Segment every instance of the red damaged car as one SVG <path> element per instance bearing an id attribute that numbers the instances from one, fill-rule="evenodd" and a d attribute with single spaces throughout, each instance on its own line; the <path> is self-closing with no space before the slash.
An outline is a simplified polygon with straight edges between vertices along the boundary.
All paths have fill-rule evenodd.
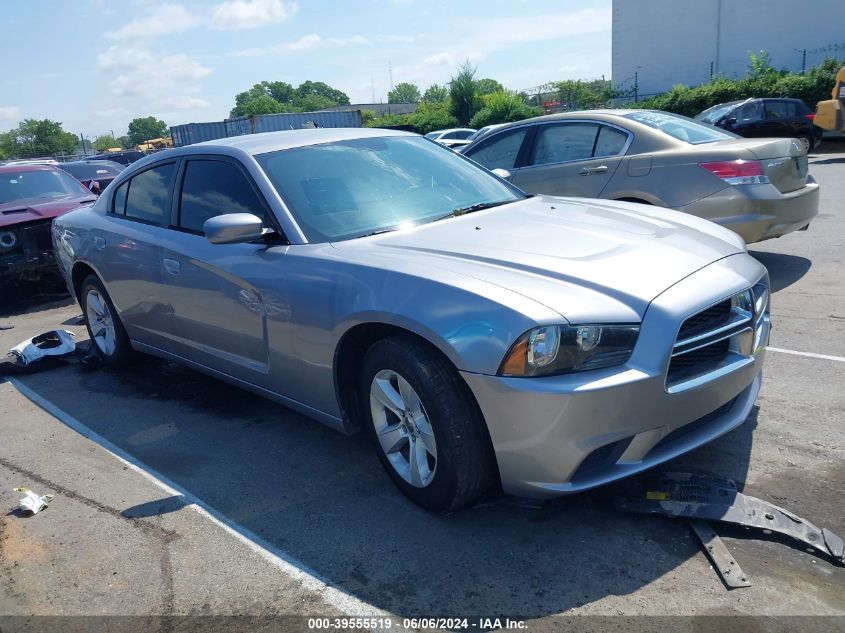
<path id="1" fill-rule="evenodd" d="M 58 273 L 52 249 L 51 224 L 53 219 L 82 205 L 95 202 L 96 196 L 68 173 L 49 165 L 19 165 L 0 165 L 0 297 L 23 281 L 38 281 L 44 276 Z"/>

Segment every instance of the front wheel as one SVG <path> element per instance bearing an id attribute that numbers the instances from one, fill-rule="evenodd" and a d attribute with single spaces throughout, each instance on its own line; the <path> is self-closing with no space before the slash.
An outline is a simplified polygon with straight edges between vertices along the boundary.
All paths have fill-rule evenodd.
<path id="1" fill-rule="evenodd" d="M 367 351 L 359 389 L 366 419 L 365 424 L 381 461 L 391 478 L 403 493 L 417 504 L 434 511 L 451 511 L 473 504 L 490 488 L 495 478 L 492 451 L 483 418 L 468 388 L 449 361 L 422 343 L 410 337 L 396 337 L 377 342 Z"/>
<path id="2" fill-rule="evenodd" d="M 80 296 L 80 302 L 84 314 L 93 352 L 106 364 L 116 366 L 124 364 L 131 354 L 131 347 L 128 336 L 102 283 L 98 277 L 92 274 L 84 280 Z"/>
<path id="3" fill-rule="evenodd" d="M 815 140 L 813 136 L 809 134 L 799 134 L 797 138 L 805 154 L 809 154 L 813 149 L 815 144 Z"/>

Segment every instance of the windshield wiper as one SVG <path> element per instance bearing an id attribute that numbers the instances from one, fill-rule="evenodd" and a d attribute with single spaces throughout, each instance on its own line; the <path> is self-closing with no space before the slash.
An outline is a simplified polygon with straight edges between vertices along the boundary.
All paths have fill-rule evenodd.
<path id="1" fill-rule="evenodd" d="M 478 203 L 454 209 L 449 213 L 437 218 L 437 220 L 445 219 L 451 217 L 456 217 L 470 213 L 506 204 L 512 201 L 498 201 L 496 202 L 492 202 Z"/>
<path id="2" fill-rule="evenodd" d="M 392 232 L 398 230 L 395 228 L 389 228 L 385 229 L 381 229 L 368 233 L 362 235 L 356 236 L 356 239 L 361 238 L 373 236 L 385 233 Z"/>

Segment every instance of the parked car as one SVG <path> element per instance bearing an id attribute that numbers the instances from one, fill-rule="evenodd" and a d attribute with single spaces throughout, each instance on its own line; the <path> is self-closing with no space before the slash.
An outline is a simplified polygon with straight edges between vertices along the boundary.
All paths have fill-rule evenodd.
<path id="1" fill-rule="evenodd" d="M 749 243 L 776 237 L 807 227 L 818 211 L 819 189 L 809 173 L 807 156 L 795 139 L 744 139 L 732 133 L 670 113 L 645 110 L 598 110 L 555 114 L 504 125 L 467 146 L 461 153 L 489 169 L 503 169 L 511 182 L 528 193 L 626 200 L 671 208 L 711 220 L 735 231 Z"/>
<path id="2" fill-rule="evenodd" d="M 53 236 L 64 276 L 83 309 L 94 350 L 106 364 L 119 365 L 135 349 L 185 364 L 279 402 L 345 432 L 365 428 L 389 476 L 408 497 L 429 509 L 448 510 L 471 504 L 490 488 L 518 495 L 548 497 L 591 488 L 650 467 L 704 444 L 743 423 L 757 396 L 769 327 L 767 274 L 735 233 L 690 215 L 632 203 L 529 196 L 460 155 L 415 134 L 377 129 L 341 128 L 275 132 L 208 141 L 145 158 L 123 172 L 93 206 L 57 218 Z"/>
<path id="3" fill-rule="evenodd" d="M 101 193 L 116 176 L 123 171 L 126 166 L 113 161 L 101 160 L 85 160 L 62 163 L 58 166 L 78 180 L 90 190 L 97 194 Z"/>
<path id="4" fill-rule="evenodd" d="M 124 165 L 128 165 L 142 158 L 146 155 L 144 152 L 131 150 L 120 152 L 108 152 L 95 155 L 90 157 L 91 160 L 106 160 L 116 162 Z"/>
<path id="5" fill-rule="evenodd" d="M 802 100 L 783 98 L 759 98 L 735 101 L 714 106 L 698 114 L 694 120 L 720 127 L 746 138 L 758 138 L 781 137 L 798 139 L 805 153 L 809 153 L 822 139 L 822 130 L 814 125 L 814 113 Z"/>
<path id="6" fill-rule="evenodd" d="M 75 208 L 94 201 L 96 197 L 78 181 L 63 171 L 48 165 L 0 165 L 0 297 L 24 281 L 37 281 L 47 274 L 58 277 L 53 252 L 50 227 L 52 219 Z"/>
<path id="7" fill-rule="evenodd" d="M 491 125 L 485 126 L 477 130 L 472 134 L 465 141 L 458 145 L 452 147 L 453 150 L 461 154 L 465 148 L 479 138 L 500 127 L 505 124 L 493 124 Z"/>
<path id="8" fill-rule="evenodd" d="M 441 130 L 431 132 L 425 135 L 426 137 L 449 147 L 465 144 L 466 139 L 473 134 L 476 130 L 469 128 L 454 128 Z"/>

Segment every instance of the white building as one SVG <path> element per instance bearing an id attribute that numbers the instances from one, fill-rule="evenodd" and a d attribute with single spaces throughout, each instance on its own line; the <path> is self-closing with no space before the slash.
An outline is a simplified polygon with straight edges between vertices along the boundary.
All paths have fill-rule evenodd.
<path id="1" fill-rule="evenodd" d="M 808 68 L 828 57 L 845 58 L 845 0 L 658 0 L 613 0 L 612 49 L 612 79 L 614 87 L 632 89 L 637 82 L 639 96 L 664 92 L 676 84 L 696 85 L 708 80 L 712 72 L 732 77 L 746 75 L 751 52 L 767 51 L 774 67 L 800 71 L 805 57 Z"/>

